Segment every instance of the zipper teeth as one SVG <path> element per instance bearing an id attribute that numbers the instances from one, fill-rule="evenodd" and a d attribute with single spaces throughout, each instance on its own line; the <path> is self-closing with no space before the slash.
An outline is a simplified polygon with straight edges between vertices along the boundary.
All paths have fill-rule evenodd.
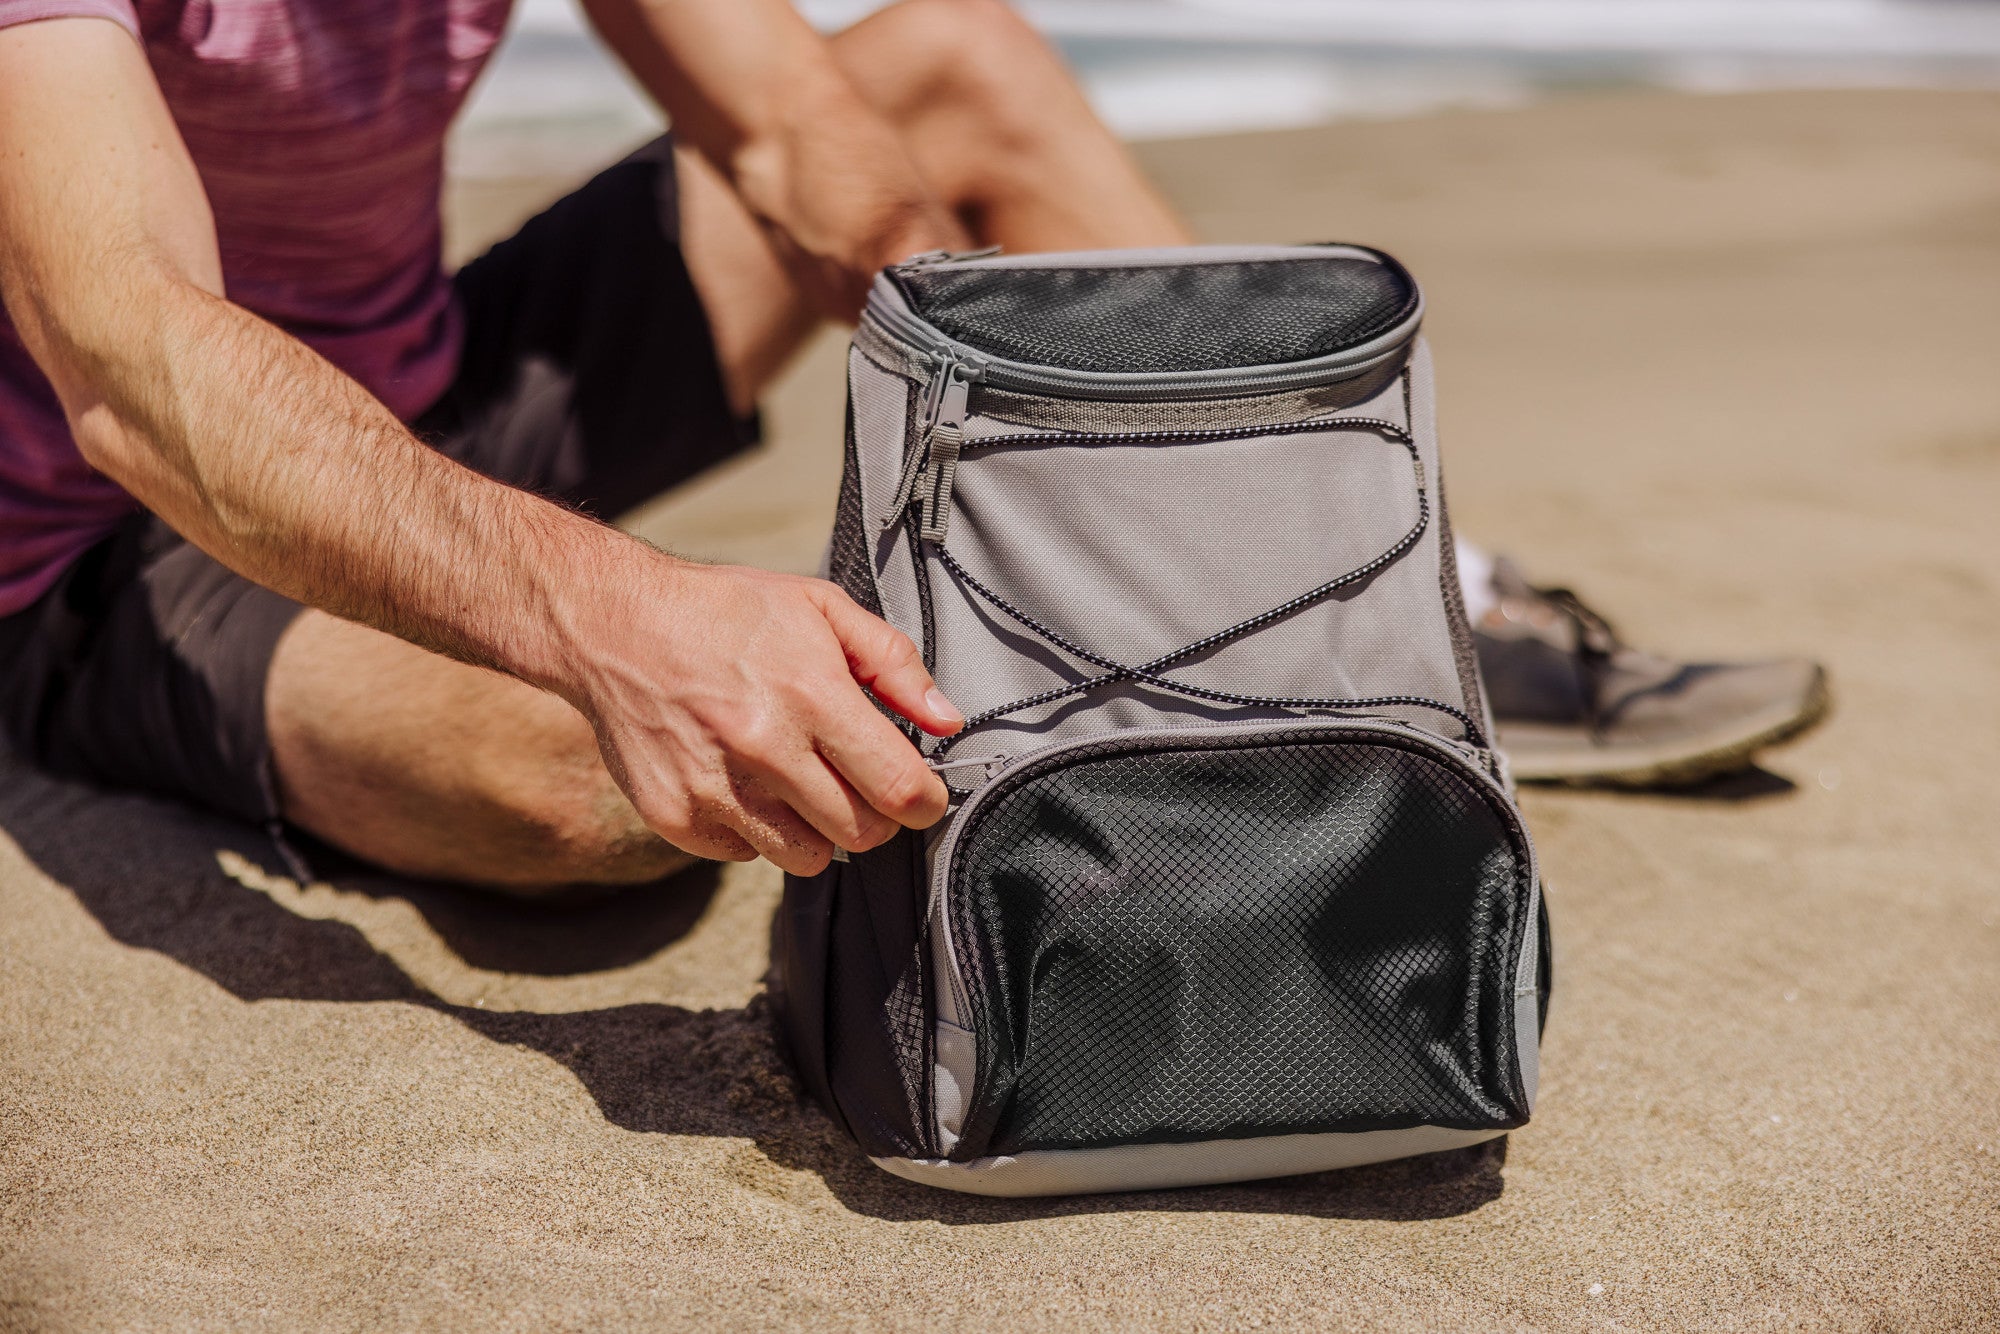
<path id="1" fill-rule="evenodd" d="M 914 346 L 938 362 L 956 362 L 976 369 L 981 380 L 998 386 L 1050 392 L 1059 396 L 1080 394 L 1126 401 L 1168 400 L 1205 396 L 1227 397 L 1237 393 L 1305 388 L 1354 377 L 1378 364 L 1409 339 L 1422 315 L 1421 303 L 1408 319 L 1357 349 L 1303 362 L 1222 372 L 1138 372 L 1129 374 L 1068 372 L 991 356 L 942 334 L 913 313 L 887 301 L 870 299 L 865 315 L 893 339 Z"/>
<path id="2" fill-rule="evenodd" d="M 1362 259 L 1380 263 L 1388 257 L 1369 247 L 1355 243 L 1329 242 L 1298 244 L 1250 244 L 1165 247 L 1143 250 L 1126 250 L 1111 254 L 1100 250 L 1009 254 L 998 246 L 965 252 L 932 251 L 890 266 L 894 270 L 945 267 L 980 270 L 993 269 L 1160 268 L 1219 264 L 1309 262 L 1337 259 Z"/>
<path id="3" fill-rule="evenodd" d="M 1176 727 L 1139 729 L 1054 744 L 1013 759 L 967 799 L 937 847 L 925 917 L 941 925 L 954 988 L 962 988 L 964 971 L 947 899 L 949 875 L 958 844 L 972 817 L 998 785 L 1025 768 L 1092 745 L 1116 741 L 1144 742 L 1193 733 L 1205 736 L 1252 736 L 1273 730 L 1269 724 L 1221 724 L 1204 727 Z M 1384 734 L 1415 742 L 1447 761 L 1498 800 L 1496 804 L 1517 847 L 1525 853 L 1527 882 L 1530 886 L 1530 908 L 1540 881 L 1536 853 L 1523 821 L 1504 788 L 1465 751 L 1444 740 L 1392 719 L 1303 724 L 1282 731 L 1319 731 L 1342 734 Z M 961 1012 L 961 1019 L 970 1020 L 971 1015 Z"/>
<path id="4" fill-rule="evenodd" d="M 990 448 L 1035 444 L 1108 444 L 1197 443 L 1336 431 L 1346 429 L 1379 429 L 1398 441 L 1408 438 L 1406 427 L 1384 418 L 1331 416 L 1288 422 L 1232 427 L 1110 432 L 1061 431 L 985 437 L 965 440 L 960 448 L 967 453 Z"/>
<path id="5" fill-rule="evenodd" d="M 1356 368 L 1350 364 L 1311 366 L 1303 364 L 1284 373 L 1240 374 L 1184 381 L 1156 387 L 1133 382 L 1129 390 L 1097 381 L 1074 379 L 1045 369 L 1025 373 L 1016 366 L 994 366 L 988 374 L 995 385 L 1044 390 L 1057 394 L 1065 390 L 1094 395 L 1169 399 L 1186 395 L 1190 387 L 1227 397 L 1231 391 L 1262 390 L 1273 392 L 1309 387 L 1334 379 L 1350 378 Z"/>

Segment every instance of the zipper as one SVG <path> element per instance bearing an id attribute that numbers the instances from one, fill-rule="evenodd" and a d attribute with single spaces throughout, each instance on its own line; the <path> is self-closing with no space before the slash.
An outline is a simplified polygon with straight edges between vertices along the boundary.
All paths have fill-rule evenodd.
<path id="1" fill-rule="evenodd" d="M 883 518 L 882 528 L 893 527 L 914 501 L 922 499 L 921 534 L 925 540 L 943 542 L 948 528 L 951 496 L 956 466 L 965 441 L 964 428 L 972 385 L 984 376 L 985 365 L 975 356 L 952 352 L 939 357 L 926 388 L 920 437 L 909 453 L 894 502 Z"/>
<path id="2" fill-rule="evenodd" d="M 1181 372 L 1085 372 L 1034 365 L 989 355 L 947 336 L 914 313 L 891 283 L 877 281 L 863 316 L 890 338 L 930 356 L 934 364 L 954 362 L 979 366 L 982 383 L 1055 397 L 1093 398 L 1120 401 L 1161 401 L 1242 396 L 1316 387 L 1359 376 L 1396 356 L 1414 334 L 1422 316 L 1422 302 L 1399 326 L 1355 348 L 1303 361 L 1264 366 Z"/>
<path id="3" fill-rule="evenodd" d="M 1101 734 L 1087 741 L 1054 743 L 1015 755 L 1005 752 L 977 758 L 953 758 L 925 757 L 926 767 L 947 783 L 947 788 L 958 800 L 953 816 L 985 787 L 1006 774 L 1010 768 L 1039 760 L 1072 745 L 1091 744 L 1115 739 L 1244 732 L 1284 731 L 1300 725 L 1339 727 L 1364 726 L 1406 734 L 1425 743 L 1443 747 L 1460 760 L 1476 769 L 1504 794 L 1507 788 L 1488 765 L 1488 757 L 1497 753 L 1466 742 L 1439 737 L 1394 719 L 1376 718 L 1364 722 L 1353 719 L 1326 718 L 1294 721 L 1272 719 L 1238 723 L 1192 723 Z M 953 788 L 948 779 L 950 773 L 977 769 L 979 781 L 973 788 Z"/>
<path id="4" fill-rule="evenodd" d="M 956 252 L 945 249 L 936 249 L 913 255 L 891 267 L 899 269 L 926 267 L 937 264 L 961 262 L 992 257 L 1000 254 L 1003 247 L 996 244 L 977 249 Z"/>
<path id="5" fill-rule="evenodd" d="M 1054 430 L 988 436 L 964 441 L 961 452 L 976 452 L 992 448 L 1043 445 L 1199 444 L 1350 430 L 1369 430 L 1399 444 L 1407 440 L 1410 432 L 1401 424 L 1385 418 L 1329 415 L 1292 421 L 1229 427 L 1110 431 Z"/>
<path id="6" fill-rule="evenodd" d="M 963 968 L 946 899 L 949 877 L 960 837 L 1003 778 L 1068 752 L 1113 742 L 1142 742 L 1197 735 L 1205 738 L 1312 732 L 1341 734 L 1341 739 L 1379 735 L 1416 743 L 1489 794 L 1516 844 L 1525 853 L 1530 912 L 1534 908 L 1540 882 L 1535 849 L 1511 797 L 1484 767 L 1479 749 L 1446 740 L 1392 719 L 1314 721 L 1289 725 L 1266 722 L 1142 728 L 1051 744 L 1013 758 L 995 757 L 1000 765 L 996 773 L 988 762 L 987 780 L 962 803 L 934 850 L 925 918 L 941 931 L 948 981 L 957 996 L 964 997 Z M 960 1020 L 971 1017 L 961 1010 Z M 961 761 L 960 768 L 976 762 Z"/>
<path id="7" fill-rule="evenodd" d="M 963 253 L 940 249 L 924 252 L 889 267 L 893 271 L 953 263 L 977 269 L 1033 268 L 1038 269 L 1117 268 L 1153 268 L 1208 264 L 1259 263 L 1350 258 L 1393 264 L 1393 258 L 1366 246 L 1338 242 L 1286 244 L 1254 243 L 1121 249 L 1109 255 L 1103 250 L 1003 253 L 1003 247 L 996 245 Z"/>

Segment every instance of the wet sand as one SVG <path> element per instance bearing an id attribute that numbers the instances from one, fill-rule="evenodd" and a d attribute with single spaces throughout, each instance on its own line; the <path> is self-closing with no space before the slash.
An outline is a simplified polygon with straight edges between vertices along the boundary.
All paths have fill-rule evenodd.
<path id="1" fill-rule="evenodd" d="M 1559 963 L 1537 1120 L 1502 1146 L 1288 1182 L 1063 1201 L 999 1202 L 925 1191 L 876 1172 L 796 1096 L 774 1054 L 758 990 L 777 876 L 760 864 L 560 912 L 320 864 L 302 888 L 260 833 L 152 802 L 0 771 L 0 1328 L 565 1329 L 643 1327 L 1332 1328 L 1991 1328 L 2000 1323 L 2000 867 L 1992 754 L 2000 725 L 2000 96 L 1853 92 L 1700 99 L 1651 94 L 1149 147 L 1145 158 L 1209 239 L 1357 239 L 1393 249 L 1427 284 L 1457 525 L 1603 604 L 1635 639 L 1695 654 L 1812 650 L 1835 672 L 1835 718 L 1749 776 L 1687 796 L 1533 793 L 1527 806 L 1550 874 Z M 810 569 L 829 521 L 839 427 L 838 340 L 827 340 L 770 400 L 770 446 L 639 515 L 649 536 L 701 556 Z M 556 185 L 488 182 L 453 197 L 454 243 L 469 249 Z"/>

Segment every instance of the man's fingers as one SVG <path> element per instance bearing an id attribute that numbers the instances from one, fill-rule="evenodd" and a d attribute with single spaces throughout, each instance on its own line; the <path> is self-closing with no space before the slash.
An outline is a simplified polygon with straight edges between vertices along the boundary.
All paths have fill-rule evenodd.
<path id="1" fill-rule="evenodd" d="M 830 858 L 832 843 L 783 804 L 766 798 L 741 796 L 712 803 L 706 813 L 682 820 L 664 820 L 650 825 L 658 835 L 685 852 L 711 860 L 741 862 L 764 857 L 788 872 L 811 875 L 824 868 Z"/>
<path id="2" fill-rule="evenodd" d="M 900 823 L 877 810 L 817 753 L 808 752 L 781 765 L 773 765 L 762 771 L 773 794 L 832 844 L 853 853 L 880 846 L 901 829 Z"/>
<path id="3" fill-rule="evenodd" d="M 851 708 L 842 708 L 822 722 L 817 743 L 820 754 L 873 809 L 908 828 L 925 828 L 941 819 L 947 808 L 949 795 L 941 779 L 932 772 L 905 736 L 884 715 L 857 699 Z"/>
<path id="4" fill-rule="evenodd" d="M 654 830 L 684 852 L 698 857 L 720 861 L 751 861 L 759 855 L 758 850 L 734 831 L 719 823 L 698 829 L 670 833 Z"/>
<path id="5" fill-rule="evenodd" d="M 818 749 L 828 762 L 872 808 L 910 828 L 926 828 L 943 816 L 948 804 L 948 791 L 901 732 L 877 711 L 856 700 L 834 704 L 818 728 Z M 950 735 L 964 726 L 964 716 L 940 692 L 909 637 L 859 607 L 835 586 L 824 584 L 820 607 L 845 652 L 851 674 L 881 701 L 931 734 Z"/>
<path id="6" fill-rule="evenodd" d="M 861 608 L 831 584 L 827 584 L 820 599 L 821 610 L 844 649 L 852 676 L 892 709 L 932 735 L 951 735 L 964 725 L 965 717 L 937 688 L 916 647 L 906 635 Z"/>
<path id="7" fill-rule="evenodd" d="M 811 876 L 826 868 L 835 845 L 770 790 L 770 784 L 760 775 L 731 770 L 734 811 L 723 816 L 735 831 L 762 855 L 788 873 Z"/>

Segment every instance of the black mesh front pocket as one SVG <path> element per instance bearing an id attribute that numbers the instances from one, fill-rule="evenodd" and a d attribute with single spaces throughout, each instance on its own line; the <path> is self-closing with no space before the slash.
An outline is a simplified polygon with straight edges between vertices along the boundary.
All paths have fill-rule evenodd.
<path id="1" fill-rule="evenodd" d="M 1186 741 L 1074 751 L 1002 781 L 969 817 L 948 874 L 953 933 L 981 1055 L 958 1157 L 1128 1144 L 1433 1125 L 1464 1129 L 1509 1128 L 1527 1119 L 1515 1050 L 1513 993 L 1532 876 L 1522 835 L 1498 796 L 1430 749 L 1380 732 L 1334 738 L 1320 728 L 1288 739 Z"/>

